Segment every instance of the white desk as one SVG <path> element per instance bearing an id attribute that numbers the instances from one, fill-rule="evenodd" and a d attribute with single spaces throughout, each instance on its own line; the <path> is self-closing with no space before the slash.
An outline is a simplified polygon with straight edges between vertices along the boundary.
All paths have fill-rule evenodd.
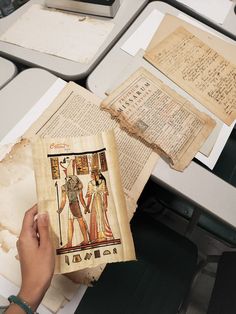
<path id="1" fill-rule="evenodd" d="M 235 227 L 236 227 L 236 189 L 200 166 L 194 162 L 182 173 L 172 170 L 162 159 L 153 171 L 153 175 L 157 181 L 185 197 L 204 209 L 212 213 Z M 180 11 L 162 2 L 157 1 L 149 4 L 132 25 L 102 61 L 90 75 L 87 81 L 87 85 L 90 90 L 100 97 L 104 99 L 106 90 L 110 88 L 110 85 L 121 72 L 132 63 L 132 56 L 120 49 L 123 44 L 151 12 L 156 9 L 164 13 L 169 13 L 176 16 Z M 174 83 L 172 83 L 164 76 L 157 71 L 156 74 L 159 78 L 174 88 Z"/>
<path id="2" fill-rule="evenodd" d="M 199 7 L 199 8 L 201 12 L 199 12 L 192 9 L 191 6 L 187 4 L 187 2 L 182 3 L 181 0 L 167 0 L 170 4 L 174 5 L 182 11 L 192 16 L 195 16 L 203 22 L 224 33 L 233 39 L 236 40 L 236 14 L 234 10 L 234 9 L 236 5 L 236 1 L 232 0 L 231 8 L 230 9 L 223 22 L 224 23 L 220 23 L 210 18 L 211 15 L 212 17 L 212 10 L 214 13 L 214 8 L 209 12 L 208 12 L 202 8 Z M 201 13 L 204 12 L 204 16 L 201 16 Z M 204 1 L 207 2 L 209 1 Z"/>
<path id="3" fill-rule="evenodd" d="M 37 69 L 29 69 L 20 73 L 3 88 L 0 92 L 0 105 L 7 104 L 7 106 L 4 106 L 4 116 L 2 113 L 0 120 L 0 138 L 3 138 L 16 124 L 31 108 L 37 101 L 46 91 L 50 85 L 56 80 L 56 76 L 53 75 L 43 70 Z"/>
<path id="4" fill-rule="evenodd" d="M 231 9 L 226 18 L 222 26 L 223 26 L 224 30 L 225 29 L 234 35 L 236 39 L 236 1 L 234 0 L 232 4 L 232 5 Z"/>
<path id="5" fill-rule="evenodd" d="M 69 80 L 77 80 L 87 76 L 106 53 L 114 44 L 120 36 L 132 22 L 143 8 L 147 4 L 148 0 L 121 0 L 121 5 L 113 21 L 115 25 L 108 37 L 96 53 L 93 59 L 88 64 L 84 64 L 68 60 L 44 53 L 28 49 L 5 42 L 0 42 L 0 54 L 7 57 L 32 67 L 38 67 L 46 69 L 63 78 Z M 44 4 L 44 0 L 31 0 L 7 17 L 0 19 L 0 35 L 4 33 L 6 29 L 12 25 L 16 19 L 22 15 L 32 4 Z"/>
<path id="6" fill-rule="evenodd" d="M 4 87 L 16 74 L 17 73 L 17 69 L 15 65 L 11 62 L 5 59 L 0 57 L 0 89 Z"/>

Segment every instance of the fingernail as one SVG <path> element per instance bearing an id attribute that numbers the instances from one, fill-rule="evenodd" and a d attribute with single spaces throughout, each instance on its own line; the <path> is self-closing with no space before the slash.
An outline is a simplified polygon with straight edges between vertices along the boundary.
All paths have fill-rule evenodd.
<path id="1" fill-rule="evenodd" d="M 37 216 L 38 222 L 46 224 L 48 224 L 49 217 L 48 216 L 48 212 L 42 212 L 38 213 L 38 218 Z"/>

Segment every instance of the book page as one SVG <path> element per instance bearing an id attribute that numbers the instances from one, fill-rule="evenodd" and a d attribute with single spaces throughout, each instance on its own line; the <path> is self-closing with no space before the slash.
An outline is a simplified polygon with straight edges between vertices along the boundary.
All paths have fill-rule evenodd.
<path id="1" fill-rule="evenodd" d="M 135 253 L 129 223 L 124 193 L 121 184 L 118 155 L 113 131 L 107 131 L 96 135 L 73 138 L 38 138 L 33 141 L 33 156 L 36 180 L 39 211 L 47 211 L 50 216 L 53 242 L 56 252 L 56 260 L 55 273 L 66 273 L 106 263 L 135 260 Z"/>
<path id="2" fill-rule="evenodd" d="M 137 201 L 158 159 L 158 155 L 140 141 L 134 138 L 125 131 L 120 129 L 119 125 L 116 120 L 110 118 L 110 115 L 100 109 L 101 99 L 82 87 L 70 81 L 50 106 L 30 128 L 24 137 L 30 137 L 36 135 L 43 137 L 73 137 L 91 135 L 109 129 L 114 129 L 120 163 L 120 168 L 122 181 L 122 185 L 127 196 L 134 200 Z M 128 208 L 132 213 L 135 209 Z"/>
<path id="3" fill-rule="evenodd" d="M 160 42 L 156 43 L 158 36 L 158 30 L 154 36 L 151 43 L 144 56 L 147 61 L 148 61 L 206 107 L 224 122 L 229 125 L 236 119 L 236 87 L 235 82 L 236 70 L 236 66 L 225 58 L 215 50 L 211 48 L 197 37 L 182 27 L 179 27 Z"/>
<path id="4" fill-rule="evenodd" d="M 90 135 L 104 131 L 113 128 L 115 133 L 116 143 L 117 143 L 122 185 L 125 193 L 128 213 L 128 217 L 131 219 L 136 208 L 137 201 L 159 158 L 159 156 L 150 148 L 140 141 L 119 128 L 119 125 L 116 120 L 110 118 L 110 114 L 103 111 L 100 108 L 101 99 L 84 88 L 70 81 L 48 108 L 34 124 L 29 129 L 25 134 L 25 138 L 30 138 L 36 135 L 43 137 L 73 137 Z M 98 279 L 105 266 L 99 266 L 71 273 L 69 277 L 76 282 L 87 284 Z"/>
<path id="5" fill-rule="evenodd" d="M 110 112 L 112 116 L 118 118 L 122 126 L 128 130 L 141 138 L 152 147 L 162 154 L 169 162 L 174 169 L 182 171 L 187 166 L 198 151 L 215 126 L 215 122 L 207 115 L 195 109 L 191 103 L 171 89 L 148 71 L 143 68 L 141 68 L 132 75 L 119 87 L 108 96 L 102 103 L 101 107 Z"/>
<path id="6" fill-rule="evenodd" d="M 161 80 L 165 84 L 190 101 L 193 106 L 197 109 L 202 112 L 204 112 L 215 120 L 216 124 L 215 128 L 207 139 L 201 147 L 195 158 L 200 158 L 204 156 L 207 159 L 211 160 L 211 154 L 217 144 L 218 139 L 226 128 L 226 130 L 230 129 L 227 134 L 230 134 L 232 128 L 228 127 L 211 112 L 209 110 L 194 99 L 189 97 L 184 91 L 176 86 L 176 84 L 169 82 L 168 78 L 162 75 L 159 71 L 143 58 L 145 52 L 141 49 L 138 54 L 134 57 L 127 67 L 124 68 L 110 85 L 109 89 L 107 89 L 106 94 L 107 96 L 116 88 L 120 85 L 131 75 L 139 68 L 142 67 L 144 68 Z"/>

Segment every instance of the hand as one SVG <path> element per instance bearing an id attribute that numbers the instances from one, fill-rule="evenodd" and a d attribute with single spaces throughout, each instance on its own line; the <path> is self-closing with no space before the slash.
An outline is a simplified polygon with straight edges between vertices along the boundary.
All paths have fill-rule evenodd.
<path id="1" fill-rule="evenodd" d="M 36 221 L 35 216 L 37 213 L 37 206 L 35 206 L 26 212 L 23 222 L 22 228 L 17 245 L 19 255 L 22 278 L 22 285 L 19 293 L 19 297 L 28 303 L 34 311 L 37 308 L 50 285 L 54 270 L 55 264 L 55 254 L 52 243 L 50 238 L 49 221 L 48 213 L 39 213 Z"/>

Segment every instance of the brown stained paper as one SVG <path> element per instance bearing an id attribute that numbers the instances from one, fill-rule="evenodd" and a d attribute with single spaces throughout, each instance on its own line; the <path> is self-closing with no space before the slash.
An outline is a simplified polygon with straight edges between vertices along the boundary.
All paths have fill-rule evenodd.
<path id="1" fill-rule="evenodd" d="M 182 27 L 179 27 L 166 37 L 160 42 L 158 42 L 158 30 L 143 57 L 152 64 L 202 104 L 218 117 L 225 123 L 229 125 L 235 120 L 236 116 L 236 66 L 193 34 Z"/>
<path id="2" fill-rule="evenodd" d="M 31 146 L 28 140 L 24 139 L 14 145 L 11 151 L 0 163 L 0 236 L 0 259 L 1 265 L 0 274 L 18 286 L 21 284 L 21 274 L 16 243 L 20 232 L 25 211 L 31 207 L 37 202 L 34 175 L 33 166 Z M 64 302 L 70 300 L 78 289 L 78 285 L 73 283 L 73 282 L 64 276 L 54 276 L 52 283 L 41 303 L 54 312 L 56 312 Z"/>
<path id="3" fill-rule="evenodd" d="M 215 122 L 207 115 L 197 110 L 184 98 L 172 90 L 144 68 L 140 68 L 108 97 L 102 103 L 102 108 L 108 111 L 119 120 L 121 125 L 130 132 L 145 140 L 148 144 L 167 158 L 170 164 L 174 169 L 182 171 L 187 166 L 198 151 L 215 126 Z"/>
<path id="4" fill-rule="evenodd" d="M 108 129 L 114 129 L 117 147 L 119 156 L 122 185 L 127 197 L 137 201 L 159 157 L 157 154 L 141 142 L 126 132 L 120 129 L 119 124 L 113 119 L 111 119 L 109 114 L 100 109 L 101 99 L 82 87 L 70 81 L 45 112 L 42 115 L 29 129 L 25 136 L 30 137 L 37 135 L 41 137 L 75 137 L 95 134 Z M 135 211 L 132 207 L 131 211 Z"/>
<path id="5" fill-rule="evenodd" d="M 101 264 L 115 262 L 135 260 L 135 252 L 129 224 L 124 193 L 122 189 L 116 145 L 113 131 L 107 131 L 98 135 L 75 138 L 38 138 L 33 144 L 33 157 L 35 170 L 39 211 L 48 211 L 51 223 L 53 241 L 56 252 L 56 273 L 67 273 L 91 267 L 95 267 Z M 77 163 L 79 157 L 83 157 L 87 171 L 81 171 Z M 103 171 L 104 163 L 106 165 Z"/>
<path id="6" fill-rule="evenodd" d="M 113 128 L 115 132 L 116 141 L 118 148 L 122 185 L 125 192 L 128 215 L 130 220 L 136 208 L 137 201 L 142 190 L 151 174 L 153 168 L 159 157 L 148 147 L 119 128 L 118 123 L 110 118 L 110 115 L 99 108 L 101 100 L 90 92 L 76 84 L 71 82 L 63 89 L 35 123 L 29 128 L 24 137 L 32 138 L 36 135 L 43 137 L 74 137 L 92 135 Z M 37 202 L 32 156 L 29 140 L 25 139 L 19 143 L 15 144 L 10 153 L 0 163 L 0 173 L 1 183 L 0 196 L 1 201 L 0 212 L 0 256 L 2 275 L 19 286 L 21 281 L 19 262 L 16 257 L 17 253 L 15 242 L 20 231 L 25 211 Z M 53 280 L 52 284 L 42 303 L 55 313 L 65 301 L 71 299 L 73 292 L 68 295 L 68 291 L 76 292 L 77 288 L 72 281 L 61 275 L 56 275 Z M 90 285 L 92 281 L 98 280 L 106 264 L 102 264 L 93 268 L 89 267 L 79 271 L 72 272 L 66 275 L 75 282 Z M 76 159 L 76 168 L 82 176 L 88 175 L 88 164 L 85 157 Z M 53 171 L 52 176 L 56 181 L 59 177 L 58 168 L 59 160 L 53 158 L 51 163 Z M 104 157 L 100 155 L 101 168 L 105 171 L 107 166 Z M 73 261 L 79 263 L 79 259 L 77 255 Z M 67 282 L 62 281 L 62 277 Z"/>

